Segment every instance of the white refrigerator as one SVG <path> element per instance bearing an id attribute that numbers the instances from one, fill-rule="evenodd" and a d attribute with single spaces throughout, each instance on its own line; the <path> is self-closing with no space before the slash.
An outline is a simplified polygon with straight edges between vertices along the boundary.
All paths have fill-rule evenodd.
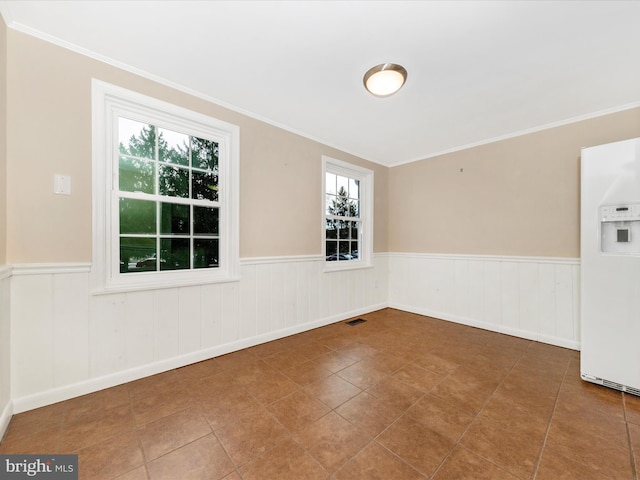
<path id="1" fill-rule="evenodd" d="M 583 149 L 581 157 L 581 379 L 640 396 L 640 138 Z"/>

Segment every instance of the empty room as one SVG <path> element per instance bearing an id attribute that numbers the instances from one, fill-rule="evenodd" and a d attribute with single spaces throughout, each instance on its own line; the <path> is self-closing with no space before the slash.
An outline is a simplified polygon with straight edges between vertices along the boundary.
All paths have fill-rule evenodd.
<path id="1" fill-rule="evenodd" d="M 0 1 L 0 479 L 117 480 L 265 480 L 638 479 L 640 475 L 640 153 L 640 1 L 22 1 Z"/>

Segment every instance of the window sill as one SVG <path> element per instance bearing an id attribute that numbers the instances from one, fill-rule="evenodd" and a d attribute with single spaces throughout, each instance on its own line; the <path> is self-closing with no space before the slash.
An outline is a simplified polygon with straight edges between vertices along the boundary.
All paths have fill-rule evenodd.
<path id="1" fill-rule="evenodd" d="M 361 261 L 353 262 L 355 261 L 329 262 L 325 261 L 323 273 L 329 273 L 356 270 L 369 269 L 373 268 L 372 262 L 359 262 Z"/>
<path id="2" fill-rule="evenodd" d="M 204 277 L 189 279 L 173 279 L 159 280 L 144 282 L 137 282 L 134 284 L 121 284 L 97 287 L 92 290 L 92 295 L 104 295 L 120 293 L 126 293 L 140 291 L 170 289 L 175 288 L 215 284 L 240 282 L 240 276 L 226 276 L 224 277 Z"/>

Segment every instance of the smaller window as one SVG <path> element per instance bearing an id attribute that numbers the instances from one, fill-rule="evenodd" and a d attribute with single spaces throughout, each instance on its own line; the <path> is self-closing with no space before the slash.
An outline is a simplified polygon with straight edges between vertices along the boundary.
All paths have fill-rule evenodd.
<path id="1" fill-rule="evenodd" d="M 324 194 L 323 207 L 323 248 L 325 256 L 327 270 L 335 270 L 371 266 L 373 221 L 373 171 L 327 157 L 323 157 L 323 190 Z"/>

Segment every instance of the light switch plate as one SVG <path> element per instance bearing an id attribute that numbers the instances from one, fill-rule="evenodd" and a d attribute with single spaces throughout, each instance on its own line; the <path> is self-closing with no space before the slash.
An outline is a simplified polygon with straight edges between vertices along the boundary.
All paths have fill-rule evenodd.
<path id="1" fill-rule="evenodd" d="M 54 184 L 53 193 L 58 194 L 67 195 L 71 195 L 71 178 L 69 175 L 55 174 L 54 177 Z"/>

